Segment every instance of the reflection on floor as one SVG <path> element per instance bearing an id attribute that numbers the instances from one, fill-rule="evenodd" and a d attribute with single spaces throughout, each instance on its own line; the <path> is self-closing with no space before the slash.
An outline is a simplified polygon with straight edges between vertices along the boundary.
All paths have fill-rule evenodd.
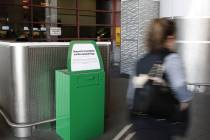
<path id="1" fill-rule="evenodd" d="M 120 78 L 119 75 L 112 75 L 111 82 L 111 93 L 109 109 L 109 114 L 106 121 L 106 130 L 104 135 L 99 138 L 95 139 L 98 140 L 112 140 L 113 138 L 117 138 L 114 140 L 119 140 L 121 139 L 117 139 L 121 130 L 128 130 L 130 126 L 130 125 L 127 119 L 126 102 L 126 94 L 128 82 L 128 78 Z M 193 101 L 191 115 L 192 117 L 191 124 L 187 137 L 181 138 L 174 138 L 174 140 L 209 140 L 210 138 L 210 113 L 209 109 L 210 105 L 210 92 L 205 92 L 207 93 L 199 94 L 195 94 L 194 100 Z M 24 139 L 19 139 L 14 137 L 12 134 L 11 130 L 9 128 L 1 118 L 0 121 L 0 140 L 59 140 L 59 138 L 55 133 L 54 131 L 47 131 L 49 130 L 41 131 L 36 131 L 34 132 L 32 137 Z M 129 132 L 125 132 L 125 134 L 131 133 L 129 134 L 131 138 L 133 133 Z M 123 140 L 129 139 L 129 136 L 125 139 L 125 136 L 122 136 Z M 158 138 L 155 140 L 163 140 Z"/>

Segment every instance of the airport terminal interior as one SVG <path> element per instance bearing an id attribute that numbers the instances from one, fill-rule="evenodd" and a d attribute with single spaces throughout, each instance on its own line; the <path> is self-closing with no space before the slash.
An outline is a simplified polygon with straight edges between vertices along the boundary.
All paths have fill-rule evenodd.
<path id="1" fill-rule="evenodd" d="M 210 0 L 204 0 L 91 0 L 9 0 L 5 1 L 0 0 L 0 140 L 210 140 L 210 112 L 208 108 L 210 104 L 210 32 Z M 147 52 L 145 41 L 149 25 L 153 19 L 161 19 L 169 20 L 176 24 L 175 46 L 177 53 L 180 57 L 182 62 L 186 79 L 187 90 L 191 91 L 193 96 L 189 110 L 189 122 L 185 135 L 171 135 L 165 118 L 151 118 L 146 115 L 142 119 L 151 121 L 141 121 L 137 132 L 130 118 L 130 111 L 128 107 L 127 96 L 133 77 L 137 60 L 145 56 Z M 170 123 L 170 126 L 183 125 L 179 122 Z"/>

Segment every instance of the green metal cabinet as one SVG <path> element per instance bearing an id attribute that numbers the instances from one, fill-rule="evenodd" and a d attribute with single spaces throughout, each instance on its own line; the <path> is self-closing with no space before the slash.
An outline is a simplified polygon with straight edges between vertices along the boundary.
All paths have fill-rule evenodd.
<path id="1" fill-rule="evenodd" d="M 56 73 L 56 131 L 59 136 L 65 140 L 90 140 L 98 137 L 103 134 L 104 128 L 104 103 L 105 97 L 104 93 L 105 89 L 105 75 L 101 56 L 95 42 L 91 41 L 74 41 L 70 43 L 68 58 L 67 70 L 57 70 Z M 91 66 L 86 68 L 82 67 L 81 70 L 75 69 L 74 71 L 71 63 L 78 64 L 72 61 L 74 55 L 76 56 L 75 60 L 82 64 L 80 64 L 79 69 L 83 65 L 88 66 L 89 60 L 91 61 L 93 62 L 92 54 L 98 57 L 94 62 L 96 65 L 97 63 L 101 66 L 97 66 L 97 69 L 90 69 Z M 81 45 L 85 48 L 88 44 L 93 48 L 82 50 Z M 80 50 L 75 51 L 74 48 L 76 45 L 80 45 Z M 78 60 L 77 55 L 81 55 Z M 87 58 L 88 60 L 84 60 L 88 54 Z M 87 68 L 89 70 L 83 70 Z M 95 51 L 92 50 L 95 49 Z"/>

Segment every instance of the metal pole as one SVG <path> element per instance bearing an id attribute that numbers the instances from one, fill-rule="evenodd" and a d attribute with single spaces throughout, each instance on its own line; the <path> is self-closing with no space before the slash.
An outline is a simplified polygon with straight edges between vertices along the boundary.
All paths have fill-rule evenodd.
<path id="1" fill-rule="evenodd" d="M 33 2 L 34 1 L 30 0 L 30 41 L 33 41 Z"/>
<path id="2" fill-rule="evenodd" d="M 112 35 L 111 36 L 113 37 L 111 37 L 114 41 L 115 39 L 115 35 L 116 21 L 116 0 L 112 0 L 112 27 L 111 25 L 112 29 Z"/>
<path id="3" fill-rule="evenodd" d="M 77 32 L 77 38 L 80 39 L 80 27 L 79 14 L 79 0 L 76 0 L 76 18 Z"/>

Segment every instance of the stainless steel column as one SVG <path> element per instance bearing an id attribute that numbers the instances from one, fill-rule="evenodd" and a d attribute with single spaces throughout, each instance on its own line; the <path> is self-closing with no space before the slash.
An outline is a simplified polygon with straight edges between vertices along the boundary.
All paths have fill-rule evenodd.
<path id="1" fill-rule="evenodd" d="M 210 83 L 210 32 L 210 18 L 207 17 L 203 18 L 192 18 L 184 17 L 180 18 L 176 17 L 175 20 L 177 24 L 177 30 L 178 28 L 177 37 L 177 44 L 178 50 L 183 60 L 186 71 L 187 81 L 190 84 L 205 84 Z"/>
<path id="2" fill-rule="evenodd" d="M 27 68 L 28 60 L 28 55 L 27 50 L 29 50 L 25 47 L 16 45 L 18 46 L 12 46 L 12 56 L 13 78 L 14 91 L 12 92 L 14 92 L 13 97 L 14 95 L 14 115 L 10 116 L 12 117 L 12 120 L 16 120 L 16 123 L 28 123 L 29 121 L 29 119 L 28 102 L 29 93 L 28 88 L 28 66 Z M 26 127 L 28 128 L 15 128 L 14 131 L 15 136 L 20 137 L 27 137 L 31 135 L 31 127 Z"/>

